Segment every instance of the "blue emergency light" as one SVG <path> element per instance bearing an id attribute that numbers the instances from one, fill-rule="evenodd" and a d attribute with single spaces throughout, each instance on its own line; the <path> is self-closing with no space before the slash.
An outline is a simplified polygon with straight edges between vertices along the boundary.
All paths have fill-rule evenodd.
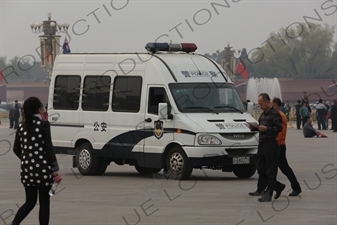
<path id="1" fill-rule="evenodd" d="M 161 43 L 151 42 L 146 44 L 145 49 L 149 51 L 150 52 L 154 53 L 158 51 L 182 51 L 187 53 L 194 52 L 196 51 L 197 47 L 194 43 L 174 43 L 170 44 L 166 43 Z"/>

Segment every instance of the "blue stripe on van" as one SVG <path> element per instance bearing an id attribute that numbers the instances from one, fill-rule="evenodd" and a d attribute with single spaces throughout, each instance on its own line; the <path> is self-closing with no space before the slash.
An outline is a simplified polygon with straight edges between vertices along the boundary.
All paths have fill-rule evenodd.
<path id="1" fill-rule="evenodd" d="M 95 152 L 101 157 L 113 158 L 130 159 L 134 159 L 134 157 L 132 153 L 131 153 L 135 145 L 144 139 L 150 137 L 154 135 L 154 129 L 152 128 L 150 129 L 146 129 L 134 130 L 123 133 L 115 137 L 110 140 L 103 146 L 102 150 Z M 166 132 L 167 133 L 173 133 L 177 132 L 177 128 L 169 128 L 165 129 L 164 127 L 164 136 Z M 180 134 L 181 133 L 193 135 L 196 135 L 196 133 L 191 131 L 185 130 L 181 130 Z"/>

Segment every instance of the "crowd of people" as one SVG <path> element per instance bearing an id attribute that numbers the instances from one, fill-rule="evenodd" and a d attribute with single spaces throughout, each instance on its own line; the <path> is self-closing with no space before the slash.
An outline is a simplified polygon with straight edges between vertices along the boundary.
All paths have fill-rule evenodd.
<path id="1" fill-rule="evenodd" d="M 309 98 L 304 90 L 302 97 L 297 102 L 295 106 L 296 114 L 296 128 L 300 131 L 302 129 L 304 137 L 328 137 L 319 130 L 329 130 L 329 120 L 331 120 L 330 130 L 333 130 L 333 132 L 337 132 L 337 100 L 334 100 L 334 103 L 331 105 L 326 101 L 322 99 L 319 99 L 317 104 L 314 106 L 316 110 L 315 114 L 316 115 L 312 116 L 312 110 L 309 104 Z M 317 122 L 317 131 L 313 125 L 313 118 L 311 117 L 315 117 Z"/>
<path id="2" fill-rule="evenodd" d="M 298 130 L 302 130 L 304 137 L 328 137 L 320 130 L 329 130 L 329 126 L 333 132 L 337 132 L 337 100 L 334 100 L 333 105 L 329 102 L 319 98 L 318 103 L 313 104 L 312 107 L 309 104 L 309 98 L 305 90 L 303 94 L 296 104 L 292 106 L 289 101 L 281 102 L 280 110 L 284 113 L 289 123 L 292 109 L 296 110 L 294 113 L 296 116 L 296 127 Z M 314 127 L 313 119 L 316 119 L 317 123 L 317 130 Z M 248 99 L 244 104 L 246 108 L 249 101 Z M 312 115 L 313 109 L 315 107 L 315 115 Z"/>

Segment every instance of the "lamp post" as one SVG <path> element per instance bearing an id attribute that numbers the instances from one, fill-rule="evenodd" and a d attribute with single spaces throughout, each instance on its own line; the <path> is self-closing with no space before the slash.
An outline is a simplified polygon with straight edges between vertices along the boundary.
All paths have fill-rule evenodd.
<path id="1" fill-rule="evenodd" d="M 55 20 L 51 20 L 51 13 L 48 13 L 48 19 L 42 22 L 36 23 L 31 23 L 30 26 L 32 32 L 38 34 L 42 33 L 44 34 L 39 36 L 40 40 L 40 50 L 41 66 L 45 71 L 47 68 L 48 74 L 48 82 L 50 82 L 53 68 L 54 58 L 59 54 L 61 45 L 60 44 L 60 35 L 57 35 L 57 33 L 67 33 L 69 26 L 70 25 L 66 23 L 62 23 L 58 24 Z"/>
<path id="2" fill-rule="evenodd" d="M 222 50 L 224 56 L 223 57 L 221 61 L 221 65 L 225 71 L 226 73 L 230 78 L 233 82 L 235 79 L 235 70 L 237 65 L 236 60 L 236 56 L 235 58 L 234 53 L 236 53 L 236 50 L 231 47 L 230 48 L 229 42 L 227 47 L 224 47 L 224 50 Z M 241 50 L 237 50 L 237 51 L 239 54 Z"/>

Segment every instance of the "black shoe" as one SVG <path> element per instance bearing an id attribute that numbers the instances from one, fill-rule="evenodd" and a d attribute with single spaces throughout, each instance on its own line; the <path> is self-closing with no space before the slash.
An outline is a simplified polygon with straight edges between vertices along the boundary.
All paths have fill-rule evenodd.
<path id="1" fill-rule="evenodd" d="M 282 191 L 285 189 L 286 185 L 282 184 L 281 184 L 279 188 L 275 190 L 276 194 L 275 193 L 274 199 L 278 199 L 281 195 Z"/>
<path id="2" fill-rule="evenodd" d="M 251 196 L 260 196 L 260 193 L 257 191 L 253 192 L 249 192 L 248 194 Z"/>
<path id="3" fill-rule="evenodd" d="M 260 192 L 258 190 L 254 192 L 249 192 L 249 195 L 252 196 L 263 196 L 265 192 L 264 190 Z"/>
<path id="4" fill-rule="evenodd" d="M 294 190 L 288 195 L 291 196 L 297 196 L 303 191 L 299 190 Z"/>
<path id="5" fill-rule="evenodd" d="M 262 197 L 257 200 L 260 202 L 271 202 L 272 200 L 272 192 L 273 191 L 269 190 L 265 192 Z"/>

